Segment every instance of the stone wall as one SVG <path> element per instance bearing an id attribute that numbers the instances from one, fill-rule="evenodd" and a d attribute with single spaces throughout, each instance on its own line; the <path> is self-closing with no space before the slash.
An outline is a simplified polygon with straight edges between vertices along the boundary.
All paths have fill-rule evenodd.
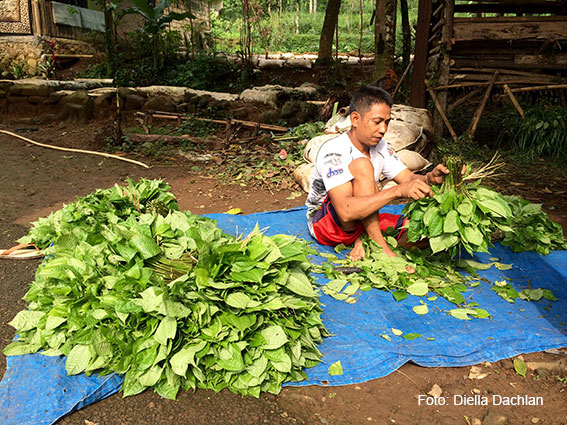
<path id="1" fill-rule="evenodd" d="M 40 75 L 39 65 L 42 60 L 42 54 L 51 54 L 43 40 L 56 41 L 56 54 L 92 54 L 96 53 L 94 46 L 90 43 L 81 41 L 58 38 L 50 38 L 30 35 L 28 36 L 0 36 L 0 45 L 0 74 L 6 72 L 10 73 L 13 66 L 24 64 L 24 74 L 28 76 Z"/>

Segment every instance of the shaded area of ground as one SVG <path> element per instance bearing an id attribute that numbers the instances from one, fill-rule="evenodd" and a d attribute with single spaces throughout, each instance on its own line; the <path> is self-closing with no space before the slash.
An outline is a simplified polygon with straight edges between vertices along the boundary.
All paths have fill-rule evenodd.
<path id="1" fill-rule="evenodd" d="M 491 416 L 505 415 L 509 424 L 529 423 L 554 424 L 567 423 L 567 406 L 565 402 L 567 372 L 562 375 L 552 373 L 535 375 L 530 371 L 525 379 L 515 373 L 511 359 L 479 366 L 488 376 L 481 380 L 468 379 L 470 368 L 424 368 L 408 364 L 387 377 L 356 385 L 337 387 L 316 387 L 285 388 L 279 396 L 263 395 L 258 399 L 238 396 L 226 391 L 216 394 L 211 391 L 182 392 L 175 402 L 163 399 L 151 392 L 124 399 L 118 394 L 64 418 L 60 424 L 84 424 L 88 421 L 98 424 L 167 424 L 178 423 L 205 424 L 363 424 L 367 423 L 428 424 L 467 424 L 478 418 L 488 425 Z M 199 165 L 199 171 L 195 171 L 195 164 L 178 155 L 159 162 L 151 158 L 136 158 L 153 165 L 149 170 L 112 159 L 42 149 L 0 134 L 0 248 L 8 247 L 27 232 L 30 221 L 57 209 L 81 195 L 122 182 L 127 177 L 164 178 L 178 197 L 181 208 L 196 213 L 224 212 L 233 207 L 241 208 L 245 214 L 261 211 L 290 208 L 304 204 L 305 194 L 290 200 L 293 190 L 269 190 L 220 178 L 216 162 Z M 13 329 L 6 324 L 26 305 L 21 299 L 33 277 L 39 261 L 0 261 L 0 347 L 7 345 L 13 336 Z M 566 223 L 567 203 L 565 195 L 565 181 L 562 176 L 531 173 L 528 169 L 517 169 L 513 175 L 500 178 L 506 180 L 505 187 L 497 186 L 503 192 L 521 194 L 533 201 L 542 200 L 547 211 Z M 500 394 L 504 396 L 526 395 L 544 397 L 544 406 L 455 406 L 452 402 L 446 406 L 419 405 L 418 396 L 431 390 L 434 383 L 442 388 L 444 397 Z M 48 143 L 92 149 L 101 147 L 94 136 L 105 122 L 96 122 L 82 127 L 67 124 L 37 125 L 37 131 L 25 135 L 36 140 Z M 526 361 L 555 361 L 558 357 L 550 354 L 537 353 L 524 356 Z M 6 118 L 4 129 L 12 130 L 18 126 Z M 0 377 L 5 371 L 5 357 L 0 355 Z"/>

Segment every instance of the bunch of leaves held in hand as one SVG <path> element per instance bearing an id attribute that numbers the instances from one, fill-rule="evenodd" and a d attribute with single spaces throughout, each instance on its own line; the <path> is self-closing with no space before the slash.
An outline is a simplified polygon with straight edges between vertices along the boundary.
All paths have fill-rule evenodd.
<path id="1" fill-rule="evenodd" d="M 25 297 L 30 309 L 19 312 L 11 323 L 21 337 L 4 349 L 6 356 L 42 351 L 43 355 L 66 356 L 66 369 L 69 374 L 100 372 L 125 374 L 123 396 L 137 394 L 151 386 L 163 397 L 174 399 L 180 388 L 229 389 L 234 392 L 256 396 L 262 391 L 278 393 L 284 381 L 305 379 L 303 368 L 317 365 L 321 355 L 316 345 L 326 333 L 320 318 L 321 310 L 317 291 L 309 274 L 310 265 L 306 256 L 311 252 L 304 241 L 285 235 L 265 236 L 257 229 L 244 239 L 223 234 L 213 220 L 177 211 L 175 201 L 164 183 L 143 180 L 136 184 L 100 191 L 82 198 L 36 223 L 26 239 L 45 245 L 48 240 L 54 244 L 45 250 L 47 256 Z"/>
<path id="2" fill-rule="evenodd" d="M 491 245 L 491 233 L 496 229 L 506 232 L 513 231 L 509 225 L 512 213 L 508 203 L 501 194 L 480 185 L 480 179 L 474 183 L 466 184 L 463 179 L 462 172 L 464 164 L 460 158 L 448 158 L 445 163 L 450 172 L 445 178 L 441 187 L 433 186 L 434 196 L 423 198 L 407 205 L 403 211 L 408 217 L 410 221 L 408 232 L 408 238 L 410 242 L 416 242 L 423 239 L 428 238 L 433 253 L 447 251 L 453 257 L 457 256 L 463 247 L 468 253 L 479 252 L 486 252 Z"/>
<path id="3" fill-rule="evenodd" d="M 504 238 L 501 243 L 505 246 L 510 246 L 513 252 L 531 251 L 535 251 L 542 255 L 547 255 L 552 250 L 563 250 L 567 249 L 567 243 L 564 237 L 561 225 L 552 221 L 546 213 L 542 211 L 540 204 L 533 204 L 523 199 L 513 196 L 506 196 L 504 197 L 512 211 L 512 216 L 510 224 L 512 230 L 505 233 Z"/>

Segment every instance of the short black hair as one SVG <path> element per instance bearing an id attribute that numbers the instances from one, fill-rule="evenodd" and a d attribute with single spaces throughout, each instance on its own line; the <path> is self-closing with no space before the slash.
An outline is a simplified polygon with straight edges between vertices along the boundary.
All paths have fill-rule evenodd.
<path id="1" fill-rule="evenodd" d="M 393 104 L 393 100 L 391 95 L 385 90 L 379 87 L 372 85 L 367 85 L 357 90 L 353 96 L 349 108 L 349 114 L 356 111 L 362 115 L 368 111 L 375 104 L 386 104 L 391 108 Z"/>

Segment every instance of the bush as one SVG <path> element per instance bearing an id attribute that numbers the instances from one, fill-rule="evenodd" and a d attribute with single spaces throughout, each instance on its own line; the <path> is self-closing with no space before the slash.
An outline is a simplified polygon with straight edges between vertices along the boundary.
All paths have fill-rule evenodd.
<path id="1" fill-rule="evenodd" d="M 498 140 L 499 144 L 524 153 L 532 158 L 548 157 L 555 162 L 565 162 L 567 159 L 567 109 L 560 106 L 538 105 L 526 111 L 523 119 L 518 115 L 511 119 L 508 127 L 501 134 Z"/>

